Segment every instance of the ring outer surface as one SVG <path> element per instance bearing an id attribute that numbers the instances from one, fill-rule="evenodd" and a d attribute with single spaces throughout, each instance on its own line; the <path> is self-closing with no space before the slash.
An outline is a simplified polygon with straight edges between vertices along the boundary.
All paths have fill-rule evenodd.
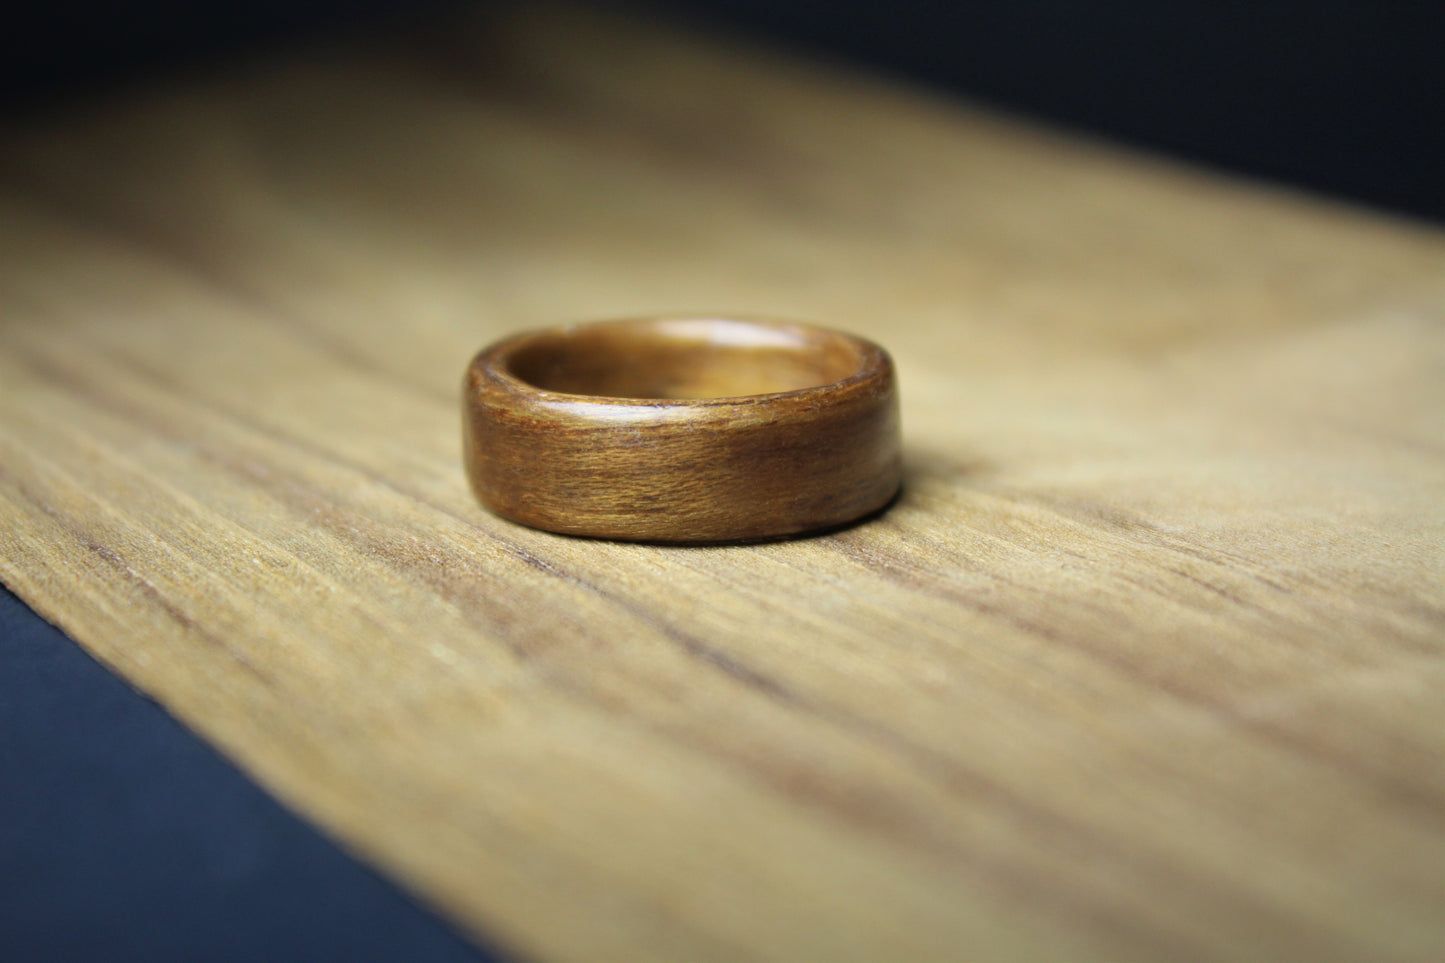
<path id="1" fill-rule="evenodd" d="M 481 351 L 469 365 L 463 384 L 463 460 L 476 498 L 496 514 L 529 527 L 570 535 L 633 541 L 707 543 L 769 539 L 838 527 L 884 508 L 897 494 L 901 477 L 901 447 L 895 370 L 887 351 L 867 340 L 814 326 L 740 319 L 745 323 L 847 340 L 861 353 L 856 372 L 830 384 L 779 392 L 719 398 L 617 398 L 552 391 L 524 382 L 508 369 L 509 358 L 532 340 L 584 327 L 669 321 L 661 318 L 547 329 L 511 336 Z"/>

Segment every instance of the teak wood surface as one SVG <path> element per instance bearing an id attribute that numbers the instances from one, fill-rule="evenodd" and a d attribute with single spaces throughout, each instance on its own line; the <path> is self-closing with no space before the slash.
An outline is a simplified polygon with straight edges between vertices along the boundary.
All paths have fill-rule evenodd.
<path id="1" fill-rule="evenodd" d="M 0 147 L 0 577 L 32 605 L 337 839 L 494 946 L 537 960 L 1440 960 L 1445 944 L 1445 236 L 1438 231 L 1084 142 L 837 70 L 618 20 L 547 10 L 153 84 L 10 129 Z M 475 504 L 460 467 L 457 382 L 476 349 L 506 332 L 580 319 L 711 310 L 809 319 L 879 340 L 898 361 L 905 443 L 905 493 L 886 515 L 825 537 L 747 546 L 676 548 L 555 537 L 500 521 Z"/>

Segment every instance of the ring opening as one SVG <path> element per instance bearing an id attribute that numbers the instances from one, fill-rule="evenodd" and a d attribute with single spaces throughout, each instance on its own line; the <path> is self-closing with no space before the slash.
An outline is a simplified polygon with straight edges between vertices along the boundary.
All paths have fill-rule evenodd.
<path id="1" fill-rule="evenodd" d="M 707 399 L 778 393 L 828 385 L 857 374 L 864 361 L 864 348 L 852 339 L 831 332 L 722 319 L 623 322 L 542 334 L 519 345 L 506 361 L 509 374 L 535 387 L 563 393 L 630 399 Z"/>

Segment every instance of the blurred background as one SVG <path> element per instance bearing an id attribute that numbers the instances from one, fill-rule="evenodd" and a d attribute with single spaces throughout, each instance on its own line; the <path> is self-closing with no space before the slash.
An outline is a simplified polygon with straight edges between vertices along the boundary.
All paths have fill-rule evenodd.
<path id="1" fill-rule="evenodd" d="M 994 0 L 855 2 L 808 0 L 655 0 L 647 4 L 579 2 L 583 5 L 606 6 L 762 38 L 1136 145 L 1438 221 L 1445 215 L 1445 5 L 1431 0 L 1183 0 L 1165 4 L 1134 0 Z M 30 111 L 126 80 L 340 33 L 385 33 L 433 20 L 461 4 L 444 0 L 219 0 L 202 4 L 165 0 L 112 4 L 91 0 L 29 1 L 0 28 L 0 91 L 9 108 Z"/>
<path id="2" fill-rule="evenodd" d="M 855 2 L 784 0 L 661 0 L 621 7 L 646 17 L 750 37 L 1134 146 L 1431 221 L 1445 222 L 1445 3 L 1377 0 L 1174 0 L 994 0 Z M 223 760 L 7 594 L 0 592 L 0 959 L 183 959 L 205 946 L 207 959 L 483 959 L 483 954 L 274 803 Z M 90 0 L 32 0 L 9 12 L 0 29 L 0 130 L 103 100 L 135 82 L 163 83 L 195 70 L 349 35 L 384 35 L 420 29 L 464 5 L 446 0 L 139 0 L 119 5 Z"/>

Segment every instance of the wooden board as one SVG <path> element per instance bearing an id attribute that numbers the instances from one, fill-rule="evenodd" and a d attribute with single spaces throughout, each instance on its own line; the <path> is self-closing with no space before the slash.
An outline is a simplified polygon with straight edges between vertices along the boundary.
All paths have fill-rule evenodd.
<path id="1" fill-rule="evenodd" d="M 553 10 L 445 25 L 430 36 L 323 50 L 138 90 L 10 131 L 0 148 L 0 577 L 26 600 L 340 841 L 487 940 L 536 960 L 1436 960 L 1445 948 L 1445 237 L 1440 232 L 1115 151 L 836 71 L 630 23 Z M 822 538 L 743 547 L 669 548 L 558 538 L 500 522 L 474 505 L 459 468 L 457 384 L 471 352 L 503 332 L 574 319 L 675 311 L 738 311 L 813 319 L 887 344 L 900 363 L 907 460 L 906 494 L 885 517 Z"/>

